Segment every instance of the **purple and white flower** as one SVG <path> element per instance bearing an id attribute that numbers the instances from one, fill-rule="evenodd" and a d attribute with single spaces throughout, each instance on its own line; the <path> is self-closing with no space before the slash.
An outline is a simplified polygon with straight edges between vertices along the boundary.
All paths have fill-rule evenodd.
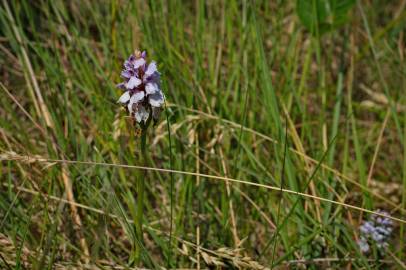
<path id="1" fill-rule="evenodd" d="M 165 98 L 160 86 L 160 74 L 158 71 L 156 62 L 152 61 L 148 64 L 146 60 L 146 52 L 141 52 L 137 51 L 124 62 L 124 68 L 121 73 L 121 76 L 125 81 L 117 85 L 117 87 L 124 90 L 124 92 L 119 99 L 118 102 L 125 106 L 130 114 L 139 123 L 144 122 L 144 125 L 151 116 L 154 120 L 158 120 L 163 104 L 164 106 Z"/>
<path id="2" fill-rule="evenodd" d="M 369 221 L 364 222 L 360 227 L 360 239 L 358 242 L 359 247 L 362 253 L 368 253 L 370 250 L 370 245 L 375 244 L 379 250 L 383 251 L 389 245 L 388 242 L 390 237 L 393 230 L 393 223 L 391 219 L 384 217 L 376 215 L 372 215 Z M 377 212 L 382 214 L 386 216 L 390 216 L 387 212 L 379 210 Z"/>

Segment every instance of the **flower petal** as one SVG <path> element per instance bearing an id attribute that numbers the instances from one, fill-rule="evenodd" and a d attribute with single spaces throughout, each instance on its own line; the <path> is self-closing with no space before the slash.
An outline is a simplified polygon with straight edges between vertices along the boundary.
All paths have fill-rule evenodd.
<path id="1" fill-rule="evenodd" d="M 150 82 L 152 83 L 147 83 L 145 87 L 146 94 L 148 95 L 153 94 L 158 91 L 159 91 L 158 85 L 155 83 Z"/>
<path id="2" fill-rule="evenodd" d="M 123 70 L 121 73 L 121 77 L 128 79 L 132 76 L 131 71 L 126 69 L 127 70 Z"/>
<path id="3" fill-rule="evenodd" d="M 148 96 L 150 105 L 154 107 L 161 107 L 164 103 L 164 97 L 161 91 L 160 91 L 158 92 L 157 92 Z"/>
<path id="4" fill-rule="evenodd" d="M 141 66 L 145 64 L 146 62 L 144 58 L 139 58 L 134 61 L 134 65 L 133 65 L 135 69 L 137 69 Z"/>
<path id="5" fill-rule="evenodd" d="M 152 61 L 148 66 L 146 71 L 145 72 L 145 77 L 149 77 L 150 76 L 154 73 L 158 71 L 157 70 L 156 62 Z"/>
<path id="6" fill-rule="evenodd" d="M 133 105 L 138 103 L 143 100 L 144 96 L 145 96 L 144 92 L 140 91 L 138 91 L 134 93 L 131 97 L 128 105 L 128 109 L 130 113 L 131 113 L 133 109 Z"/>
<path id="7" fill-rule="evenodd" d="M 141 80 L 134 76 L 133 75 L 127 83 L 126 86 L 127 89 L 132 89 L 140 85 L 141 84 Z"/>
<path id="8" fill-rule="evenodd" d="M 133 109 L 134 102 L 131 101 L 131 98 L 130 101 L 127 106 L 128 110 L 130 114 L 132 113 Z"/>
<path id="9" fill-rule="evenodd" d="M 127 108 L 129 113 L 131 114 L 133 110 L 134 101 L 133 103 L 130 98 L 130 102 L 128 102 Z"/>
<path id="10" fill-rule="evenodd" d="M 120 83 L 115 86 L 120 89 L 125 89 L 125 87 L 126 83 Z"/>
<path id="11" fill-rule="evenodd" d="M 136 120 L 139 124 L 142 121 L 146 122 L 147 121 L 149 116 L 149 112 L 146 110 L 144 106 L 140 105 L 137 108 L 137 109 L 134 114 Z"/>
<path id="12" fill-rule="evenodd" d="M 130 56 L 124 63 L 124 67 L 127 69 L 131 69 L 131 65 L 135 59 L 135 56 L 134 55 L 130 55 Z"/>
<path id="13" fill-rule="evenodd" d="M 127 91 L 123 94 L 122 94 L 118 101 L 118 102 L 123 104 L 126 103 L 130 100 L 130 96 L 129 91 Z"/>
<path id="14" fill-rule="evenodd" d="M 133 102 L 137 103 L 141 101 L 142 101 L 145 95 L 143 91 L 137 91 L 132 95 L 130 100 Z"/>

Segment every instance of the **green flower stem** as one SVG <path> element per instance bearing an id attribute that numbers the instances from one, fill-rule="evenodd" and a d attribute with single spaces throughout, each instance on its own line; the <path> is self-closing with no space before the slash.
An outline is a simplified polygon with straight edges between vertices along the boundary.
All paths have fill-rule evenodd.
<path id="1" fill-rule="evenodd" d="M 137 265 L 139 264 L 140 260 L 141 251 L 143 244 L 143 232 L 142 228 L 143 222 L 144 200 L 146 171 L 144 171 L 142 175 L 140 173 L 137 182 L 137 189 L 138 193 L 137 200 L 137 209 L 135 227 L 136 225 L 137 244 L 135 258 Z M 146 121 L 148 122 L 142 127 L 141 142 L 141 150 L 142 162 L 143 166 L 148 166 L 148 154 L 146 150 L 147 129 L 150 121 Z"/>

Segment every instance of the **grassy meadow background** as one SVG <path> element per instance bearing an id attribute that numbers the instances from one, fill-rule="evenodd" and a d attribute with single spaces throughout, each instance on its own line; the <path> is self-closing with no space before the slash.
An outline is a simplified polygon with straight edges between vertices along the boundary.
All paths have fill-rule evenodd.
<path id="1" fill-rule="evenodd" d="M 86 1 L 82 0 L 62 1 L 1 0 L 0 12 L 0 269 L 131 269 L 135 268 L 254 269 L 406 269 L 406 75 L 405 51 L 406 1 L 361 0 L 345 1 L 176 0 L 138 1 L 114 0 Z M 140 168 L 139 139 L 125 110 L 116 103 L 122 91 L 116 88 L 123 62 L 136 49 L 147 50 L 149 60 L 157 60 L 167 104 L 158 124 L 148 131 L 147 145 L 150 158 L 148 168 Z M 387 253 L 361 254 L 358 247 L 359 225 L 378 209 L 387 210 L 394 219 L 394 230 Z M 142 240 L 137 237 L 134 221 L 137 217 L 137 179 L 143 179 L 146 186 Z M 137 248 L 141 250 L 140 259 L 135 256 Z"/>

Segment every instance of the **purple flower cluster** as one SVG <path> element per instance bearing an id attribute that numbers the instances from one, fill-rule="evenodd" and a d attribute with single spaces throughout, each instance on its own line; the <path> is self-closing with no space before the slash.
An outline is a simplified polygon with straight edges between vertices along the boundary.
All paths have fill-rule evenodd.
<path id="1" fill-rule="evenodd" d="M 364 222 L 360 227 L 360 238 L 358 242 L 361 252 L 366 253 L 370 252 L 370 245 L 375 244 L 379 250 L 383 251 L 388 245 L 388 241 L 393 230 L 393 223 L 391 219 L 384 217 L 376 215 L 372 215 L 369 221 Z M 386 216 L 390 216 L 387 212 L 379 210 L 377 212 L 382 214 Z"/>
<path id="2" fill-rule="evenodd" d="M 154 120 L 158 120 L 165 98 L 160 88 L 160 73 L 158 72 L 156 63 L 153 61 L 147 64 L 145 51 L 141 52 L 137 51 L 124 62 L 124 68 L 120 76 L 126 80 L 116 86 L 125 91 L 118 100 L 118 102 L 126 106 L 131 117 L 132 115 L 138 123 L 142 122 L 146 123 L 151 115 Z"/>

